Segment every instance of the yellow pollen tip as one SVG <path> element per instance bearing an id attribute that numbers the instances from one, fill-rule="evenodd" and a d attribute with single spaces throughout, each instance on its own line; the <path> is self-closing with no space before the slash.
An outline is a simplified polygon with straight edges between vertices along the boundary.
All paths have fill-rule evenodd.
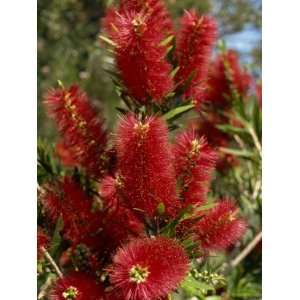
<path id="1" fill-rule="evenodd" d="M 149 272 L 147 267 L 143 267 L 139 265 L 136 265 L 132 267 L 129 272 L 130 281 L 138 284 L 142 283 L 146 281 L 148 276 L 149 276 L 150 272 Z"/>
<path id="2" fill-rule="evenodd" d="M 137 122 L 134 126 L 134 130 L 142 137 L 144 137 L 147 133 L 149 130 L 149 125 L 148 123 L 144 124 L 140 122 L 138 124 Z"/>
<path id="3" fill-rule="evenodd" d="M 194 139 L 191 143 L 191 155 L 195 155 L 199 153 L 201 146 L 198 140 L 196 139 Z"/>

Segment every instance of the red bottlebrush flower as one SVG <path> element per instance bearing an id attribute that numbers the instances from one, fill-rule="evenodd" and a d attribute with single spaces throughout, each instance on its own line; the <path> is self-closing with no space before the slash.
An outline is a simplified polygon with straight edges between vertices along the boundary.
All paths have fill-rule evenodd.
<path id="1" fill-rule="evenodd" d="M 245 70 L 241 66 L 239 62 L 239 58 L 237 53 L 233 50 L 228 50 L 228 51 L 218 56 L 215 60 L 210 67 L 207 84 L 207 89 L 205 93 L 205 100 L 211 103 L 214 107 L 223 109 L 229 106 L 230 108 L 230 100 L 232 97 L 231 95 L 236 91 L 240 96 L 245 97 L 250 89 L 252 81 L 252 76 Z"/>
<path id="2" fill-rule="evenodd" d="M 143 235 L 144 231 L 144 226 L 134 214 L 132 211 L 125 207 L 121 202 L 119 193 L 120 183 L 119 178 L 115 178 L 108 176 L 102 180 L 100 191 L 100 194 L 104 205 L 104 209 L 107 213 L 104 217 L 103 225 L 103 229 L 101 235 L 101 239 L 103 244 L 105 244 L 105 251 L 110 251 L 114 249 L 124 242 L 128 241 L 129 238 L 135 237 Z"/>
<path id="3" fill-rule="evenodd" d="M 127 114 L 120 122 L 118 127 L 116 144 L 118 159 L 119 174 L 122 187 L 122 195 L 126 204 L 133 209 L 152 217 L 158 214 L 157 210 L 159 205 L 164 205 L 166 215 L 173 216 L 179 206 L 179 202 L 176 196 L 176 186 L 175 173 L 172 164 L 171 154 L 168 142 L 168 130 L 166 125 L 162 119 L 153 116 L 147 117 L 142 121 L 138 120 L 133 114 Z"/>
<path id="4" fill-rule="evenodd" d="M 176 75 L 176 79 L 179 84 L 182 85 L 190 79 L 192 75 L 192 80 L 185 92 L 185 98 L 191 98 L 198 103 L 202 101 L 202 98 L 204 86 L 204 81 L 207 75 L 210 57 L 217 34 L 217 26 L 215 21 L 212 17 L 204 16 L 200 16 L 194 11 L 186 11 L 181 20 L 181 26 L 182 26 L 177 38 L 176 55 L 178 62 L 179 69 Z"/>
<path id="5" fill-rule="evenodd" d="M 197 131 L 198 135 L 205 135 L 206 139 L 207 139 L 208 143 L 214 147 L 227 147 L 229 142 L 232 138 L 227 134 L 216 127 L 216 125 L 221 124 L 228 122 L 227 118 L 223 120 L 218 117 L 219 116 L 215 114 L 211 114 L 206 116 L 208 117 L 204 120 L 199 120 L 198 124 L 198 129 Z"/>
<path id="6" fill-rule="evenodd" d="M 232 139 L 230 136 L 216 127 L 219 124 L 223 124 L 229 121 L 227 119 L 221 120 L 216 114 L 212 114 L 206 119 L 208 120 L 203 120 L 198 123 L 198 129 L 197 131 L 198 135 L 204 135 L 207 140 L 209 145 L 217 148 L 222 147 L 228 147 Z M 238 161 L 236 157 L 232 155 L 223 153 L 219 151 L 216 165 L 216 169 L 220 172 L 224 173 L 229 169 L 237 165 Z"/>
<path id="7" fill-rule="evenodd" d="M 42 202 L 47 214 L 54 224 L 61 215 L 64 225 L 63 232 L 64 230 L 64 236 L 75 244 L 89 239 L 91 237 L 102 227 L 102 214 L 98 212 L 92 212 L 92 199 L 88 198 L 80 186 L 71 178 L 65 177 L 62 182 L 58 182 L 57 185 L 49 187 L 48 191 L 42 196 Z"/>
<path id="8" fill-rule="evenodd" d="M 105 247 L 104 251 L 110 256 L 112 251 L 119 247 L 123 243 L 128 242 L 132 238 L 140 237 L 144 236 L 144 226 L 134 214 L 128 209 L 121 206 L 114 212 L 110 215 L 108 215 L 105 223 L 103 229 L 101 236 L 101 241 Z"/>
<path id="9" fill-rule="evenodd" d="M 107 210 L 115 210 L 118 208 L 119 202 L 118 194 L 118 190 L 121 186 L 121 183 L 119 178 L 116 179 L 110 176 L 105 176 L 107 177 L 104 177 L 101 183 L 100 192 L 101 198 L 103 199 L 105 208 Z"/>
<path id="10" fill-rule="evenodd" d="M 45 98 L 45 103 L 50 115 L 55 121 L 59 131 L 63 138 L 63 146 L 69 151 L 71 159 L 75 161 L 79 165 L 83 167 L 90 176 L 99 177 L 103 174 L 105 162 L 105 150 L 107 138 L 106 133 L 103 128 L 103 123 L 101 119 L 99 119 L 95 111 L 89 102 L 86 94 L 79 89 L 78 86 L 74 85 L 67 89 L 61 88 L 49 91 Z"/>
<path id="11" fill-rule="evenodd" d="M 173 31 L 173 26 L 171 18 L 169 13 L 166 7 L 163 2 L 164 1 L 158 0 L 121 0 L 120 5 L 120 11 L 123 12 L 129 11 L 133 11 L 137 13 L 145 12 L 149 14 L 153 20 L 153 24 L 154 23 L 158 24 L 161 31 L 165 34 L 171 34 Z"/>
<path id="12" fill-rule="evenodd" d="M 165 296 L 170 292 L 177 288 L 180 283 L 186 276 L 189 268 L 189 262 L 184 250 L 175 240 L 161 237 L 151 239 L 149 238 L 133 240 L 127 245 L 119 249 L 113 259 L 113 264 L 109 269 L 110 279 L 116 290 L 124 296 L 120 299 L 133 300 L 149 300 L 160 299 Z"/>
<path id="13" fill-rule="evenodd" d="M 215 167 L 217 156 L 215 151 L 209 147 L 204 137 L 198 138 L 194 131 L 190 131 L 180 134 L 177 138 L 173 149 L 174 157 L 174 162 L 176 173 L 176 178 L 178 178 L 180 183 L 181 196 L 184 206 L 191 204 L 200 205 L 206 203 L 206 196 L 208 191 L 212 173 Z"/>
<path id="14" fill-rule="evenodd" d="M 49 295 L 49 300 L 65 300 L 69 299 L 80 300 L 104 300 L 105 298 L 103 287 L 99 284 L 97 284 L 96 279 L 84 273 L 78 272 L 74 272 L 66 276 L 57 280 Z"/>
<path id="15" fill-rule="evenodd" d="M 166 60 L 167 47 L 159 43 L 165 38 L 166 18 L 159 15 L 165 15 L 157 12 L 158 5 L 150 6 L 145 4 L 145 9 L 137 10 L 132 9 L 110 10 L 104 21 L 104 27 L 112 39 L 116 44 L 116 63 L 123 82 L 127 89 L 128 94 L 134 98 L 139 103 L 144 104 L 151 100 L 157 102 L 161 102 L 164 97 L 173 90 L 173 82 L 170 74 L 171 70 L 171 66 Z M 130 8 L 134 4 L 139 2 L 129 2 Z M 158 1 L 145 1 L 145 3 L 153 3 Z"/>
<path id="16" fill-rule="evenodd" d="M 38 259 L 41 259 L 43 256 L 43 248 L 46 249 L 48 247 L 49 243 L 49 238 L 47 234 L 40 228 L 38 228 L 37 233 L 37 255 Z"/>
<path id="17" fill-rule="evenodd" d="M 193 230 L 198 240 L 200 241 L 202 249 L 207 250 L 223 250 L 227 248 L 236 242 L 244 233 L 246 229 L 246 224 L 244 220 L 236 216 L 237 212 L 237 208 L 232 201 L 225 200 L 216 204 L 216 206 L 212 209 L 198 222 L 194 225 Z"/>
<path id="18" fill-rule="evenodd" d="M 63 165 L 71 167 L 76 166 L 77 166 L 77 161 L 73 158 L 72 154 L 68 149 L 63 143 L 64 142 L 61 142 L 57 143 L 55 149 L 58 156 Z"/>
<path id="19" fill-rule="evenodd" d="M 262 83 L 257 83 L 255 87 L 256 95 L 260 109 L 262 108 Z"/>

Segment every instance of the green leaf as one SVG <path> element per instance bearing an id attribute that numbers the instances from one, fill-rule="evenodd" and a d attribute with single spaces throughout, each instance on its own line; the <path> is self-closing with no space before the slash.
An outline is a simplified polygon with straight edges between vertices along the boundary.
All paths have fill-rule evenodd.
<path id="1" fill-rule="evenodd" d="M 63 82 L 61 80 L 57 80 L 58 86 L 63 89 L 65 88 Z"/>
<path id="2" fill-rule="evenodd" d="M 190 273 L 181 285 L 181 288 L 184 290 L 187 295 L 191 297 L 194 296 L 200 297 L 200 299 L 205 299 L 205 296 L 210 292 L 215 292 L 215 290 L 213 286 L 203 282 L 195 279 Z"/>
<path id="3" fill-rule="evenodd" d="M 113 78 L 117 78 L 118 79 L 120 78 L 120 74 L 117 72 L 116 71 L 104 68 L 102 69 Z"/>
<path id="4" fill-rule="evenodd" d="M 166 54 L 169 54 L 174 48 L 173 44 L 172 46 L 171 44 L 167 49 Z"/>
<path id="5" fill-rule="evenodd" d="M 38 182 L 40 185 L 44 182 L 49 180 L 50 179 L 61 174 L 62 170 L 60 165 L 56 158 L 54 156 L 54 150 L 52 145 L 50 145 L 43 140 L 39 138 L 38 140 L 37 147 L 37 159 L 38 157 L 37 165 L 37 172 Z"/>
<path id="6" fill-rule="evenodd" d="M 251 151 L 243 150 L 228 148 L 220 147 L 222 148 L 219 148 L 221 152 L 228 154 L 234 155 L 236 156 L 248 158 L 252 158 L 254 155 Z"/>
<path id="7" fill-rule="evenodd" d="M 170 111 L 163 115 L 163 118 L 167 121 L 173 120 L 173 119 L 177 118 L 183 114 L 191 110 L 194 106 L 193 104 L 189 104 L 187 105 L 181 106 L 174 109 Z"/>
<path id="8" fill-rule="evenodd" d="M 194 213 L 197 213 L 201 211 L 205 211 L 213 208 L 216 206 L 216 203 L 209 203 L 207 204 L 195 207 L 194 208 Z"/>
<path id="9" fill-rule="evenodd" d="M 231 125 L 225 124 L 221 124 L 223 125 L 217 125 L 216 127 L 221 130 L 227 133 L 239 134 L 240 133 L 245 133 L 248 131 L 244 128 L 236 127 Z"/>
<path id="10" fill-rule="evenodd" d="M 178 66 L 173 70 L 172 71 L 170 74 L 171 78 L 174 78 L 178 71 L 179 71 L 180 67 L 181 66 Z"/>
<path id="11" fill-rule="evenodd" d="M 160 46 L 166 46 L 171 43 L 171 42 L 174 38 L 174 35 L 170 35 L 164 39 L 160 42 Z"/>
<path id="12" fill-rule="evenodd" d="M 102 35 L 99 35 L 100 40 L 104 41 L 104 42 L 113 47 L 116 47 L 117 45 L 117 44 L 107 37 Z"/>
<path id="13" fill-rule="evenodd" d="M 189 75 L 187 79 L 184 83 L 181 89 L 182 92 L 186 90 L 189 87 L 193 80 L 195 76 L 196 72 L 195 70 L 193 71 L 192 71 L 190 75 Z"/>
<path id="14" fill-rule="evenodd" d="M 60 244 L 62 240 L 60 233 L 64 226 L 63 220 L 61 216 L 57 220 L 55 228 L 51 242 L 51 243 L 50 247 L 49 252 L 51 256 L 55 256 L 55 254 L 60 245 Z"/>
<path id="15" fill-rule="evenodd" d="M 125 109 L 120 107 L 116 107 L 116 110 L 122 114 L 123 115 L 125 115 L 129 112 Z"/>

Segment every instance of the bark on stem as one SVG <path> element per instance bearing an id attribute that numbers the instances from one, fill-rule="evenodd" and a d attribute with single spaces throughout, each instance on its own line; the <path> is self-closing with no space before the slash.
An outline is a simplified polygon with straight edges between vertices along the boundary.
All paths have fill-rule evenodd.
<path id="1" fill-rule="evenodd" d="M 237 266 L 247 255 L 251 252 L 262 239 L 262 232 L 259 232 L 255 237 L 243 250 L 237 257 L 230 262 L 230 266 L 233 268 Z"/>
<path id="2" fill-rule="evenodd" d="M 56 273 L 60 278 L 63 278 L 63 273 L 62 273 L 57 265 L 51 256 L 48 252 L 44 247 L 41 247 L 41 249 L 45 257 L 51 265 Z"/>

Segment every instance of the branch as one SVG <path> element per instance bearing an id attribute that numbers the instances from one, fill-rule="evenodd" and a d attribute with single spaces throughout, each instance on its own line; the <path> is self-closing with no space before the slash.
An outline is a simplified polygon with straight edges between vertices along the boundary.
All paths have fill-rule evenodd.
<path id="1" fill-rule="evenodd" d="M 48 276 L 48 277 L 44 285 L 42 286 L 38 295 L 38 300 L 40 300 L 46 297 L 47 294 L 49 289 L 54 281 L 56 277 Z"/>
<path id="2" fill-rule="evenodd" d="M 260 155 L 261 158 L 262 156 L 262 147 L 258 138 L 252 126 L 248 126 L 248 130 L 250 134 L 257 149 Z"/>
<path id="3" fill-rule="evenodd" d="M 252 195 L 252 199 L 255 200 L 256 200 L 257 197 L 261 188 L 261 180 L 257 180 L 256 184 L 255 182 L 254 190 Z"/>
<path id="4" fill-rule="evenodd" d="M 56 273 L 60 278 L 63 278 L 63 275 L 59 268 L 53 259 L 50 255 L 48 251 L 43 247 L 41 247 L 41 249 L 45 257 L 51 265 Z"/>
<path id="5" fill-rule="evenodd" d="M 233 268 L 237 266 L 244 258 L 248 256 L 251 252 L 262 239 L 262 232 L 259 232 L 250 243 L 246 246 L 238 256 L 230 262 L 230 266 Z"/>

